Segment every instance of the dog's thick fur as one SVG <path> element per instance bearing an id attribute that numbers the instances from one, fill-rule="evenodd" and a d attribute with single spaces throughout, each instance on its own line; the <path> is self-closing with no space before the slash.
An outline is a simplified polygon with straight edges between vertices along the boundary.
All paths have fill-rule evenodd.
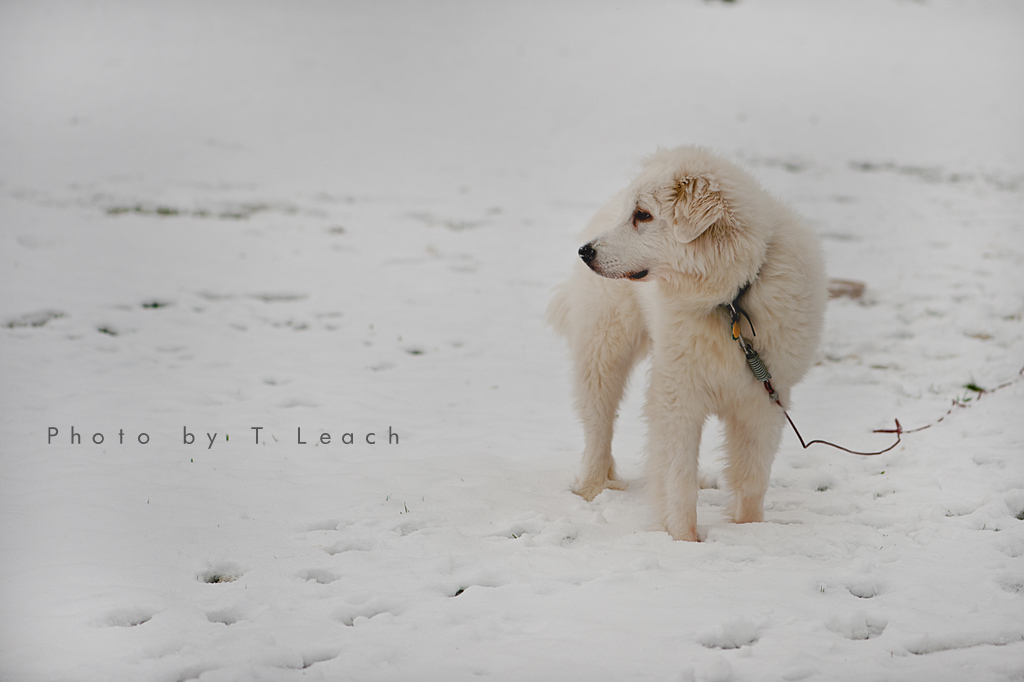
<path id="1" fill-rule="evenodd" d="M 785 415 L 748 367 L 741 349 L 731 335 L 730 317 L 722 307 L 750 285 L 741 302 L 755 330 L 743 319 L 742 331 L 767 365 L 783 406 L 788 407 L 791 389 L 813 364 L 821 332 L 826 295 L 823 259 L 817 237 L 793 212 L 766 193 L 752 177 L 735 165 L 703 149 L 686 147 L 661 151 L 646 160 L 638 177 L 595 214 L 583 237 L 587 240 L 571 278 L 557 289 L 548 309 L 549 322 L 568 339 L 572 356 L 577 409 L 584 425 L 585 441 L 582 470 L 573 490 L 589 501 L 606 488 L 623 489 L 626 485 L 617 478 L 611 448 L 614 423 L 628 377 L 635 364 L 650 352 L 652 364 L 645 412 L 648 430 L 646 486 L 657 514 L 674 539 L 697 541 L 698 452 L 702 428 L 709 415 L 716 415 L 724 422 L 727 460 L 725 475 L 734 496 L 733 521 L 761 522 L 770 469 L 782 437 Z"/>

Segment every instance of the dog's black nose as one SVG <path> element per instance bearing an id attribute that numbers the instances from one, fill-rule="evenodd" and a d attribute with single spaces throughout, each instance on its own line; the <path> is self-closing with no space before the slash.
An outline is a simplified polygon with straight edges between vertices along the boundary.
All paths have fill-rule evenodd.
<path id="1" fill-rule="evenodd" d="M 593 261 L 596 256 L 596 252 L 589 242 L 581 247 L 578 252 L 582 260 L 589 265 Z"/>

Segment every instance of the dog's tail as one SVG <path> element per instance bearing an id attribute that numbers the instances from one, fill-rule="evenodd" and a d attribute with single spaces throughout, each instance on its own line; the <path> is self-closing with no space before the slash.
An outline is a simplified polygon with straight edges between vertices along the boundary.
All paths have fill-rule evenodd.
<path id="1" fill-rule="evenodd" d="M 570 330 L 569 318 L 570 312 L 570 307 L 567 283 L 563 283 L 553 290 L 553 294 L 546 311 L 546 320 L 560 335 L 568 337 Z"/>

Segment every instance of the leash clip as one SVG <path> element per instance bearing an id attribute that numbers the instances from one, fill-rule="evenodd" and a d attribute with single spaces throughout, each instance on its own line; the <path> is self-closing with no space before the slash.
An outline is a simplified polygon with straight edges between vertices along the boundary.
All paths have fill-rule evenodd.
<path id="1" fill-rule="evenodd" d="M 731 330 L 732 338 L 737 341 L 744 354 L 748 366 L 756 379 L 763 383 L 770 399 L 781 406 L 779 394 L 774 388 L 771 382 L 771 375 L 767 368 L 752 344 L 743 337 L 741 331 L 741 316 L 746 318 L 751 330 L 752 335 L 756 337 L 756 331 L 749 315 L 739 304 L 740 299 L 750 287 L 749 283 L 741 289 L 736 298 L 725 305 L 729 312 L 731 320 Z"/>

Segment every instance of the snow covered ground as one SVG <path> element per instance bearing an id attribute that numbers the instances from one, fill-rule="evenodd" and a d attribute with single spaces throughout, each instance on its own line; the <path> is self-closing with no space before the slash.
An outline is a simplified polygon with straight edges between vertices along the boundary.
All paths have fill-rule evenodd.
<path id="1" fill-rule="evenodd" d="M 0 680 L 711 680 L 1024 680 L 1024 381 L 978 394 L 1016 377 L 1024 362 L 1024 5 L 1007 0 L 552 3 L 2 2 L 0 18 Z M 636 376 L 615 444 L 630 489 L 585 502 L 569 492 L 583 439 L 570 405 L 566 350 L 541 319 L 551 287 L 566 277 L 583 223 L 656 146 L 702 143 L 737 159 L 806 216 L 823 238 L 831 276 L 866 282 L 864 298 L 832 300 L 819 364 L 795 393 L 793 416 L 806 436 L 872 449 L 891 442 L 871 429 L 932 424 L 959 398 L 970 402 L 886 455 L 866 459 L 784 438 L 761 525 L 731 526 L 723 517 L 728 490 L 701 491 L 699 544 L 673 542 L 652 520 L 641 491 L 643 373 Z M 716 430 L 709 429 L 702 465 L 717 479 Z"/>

